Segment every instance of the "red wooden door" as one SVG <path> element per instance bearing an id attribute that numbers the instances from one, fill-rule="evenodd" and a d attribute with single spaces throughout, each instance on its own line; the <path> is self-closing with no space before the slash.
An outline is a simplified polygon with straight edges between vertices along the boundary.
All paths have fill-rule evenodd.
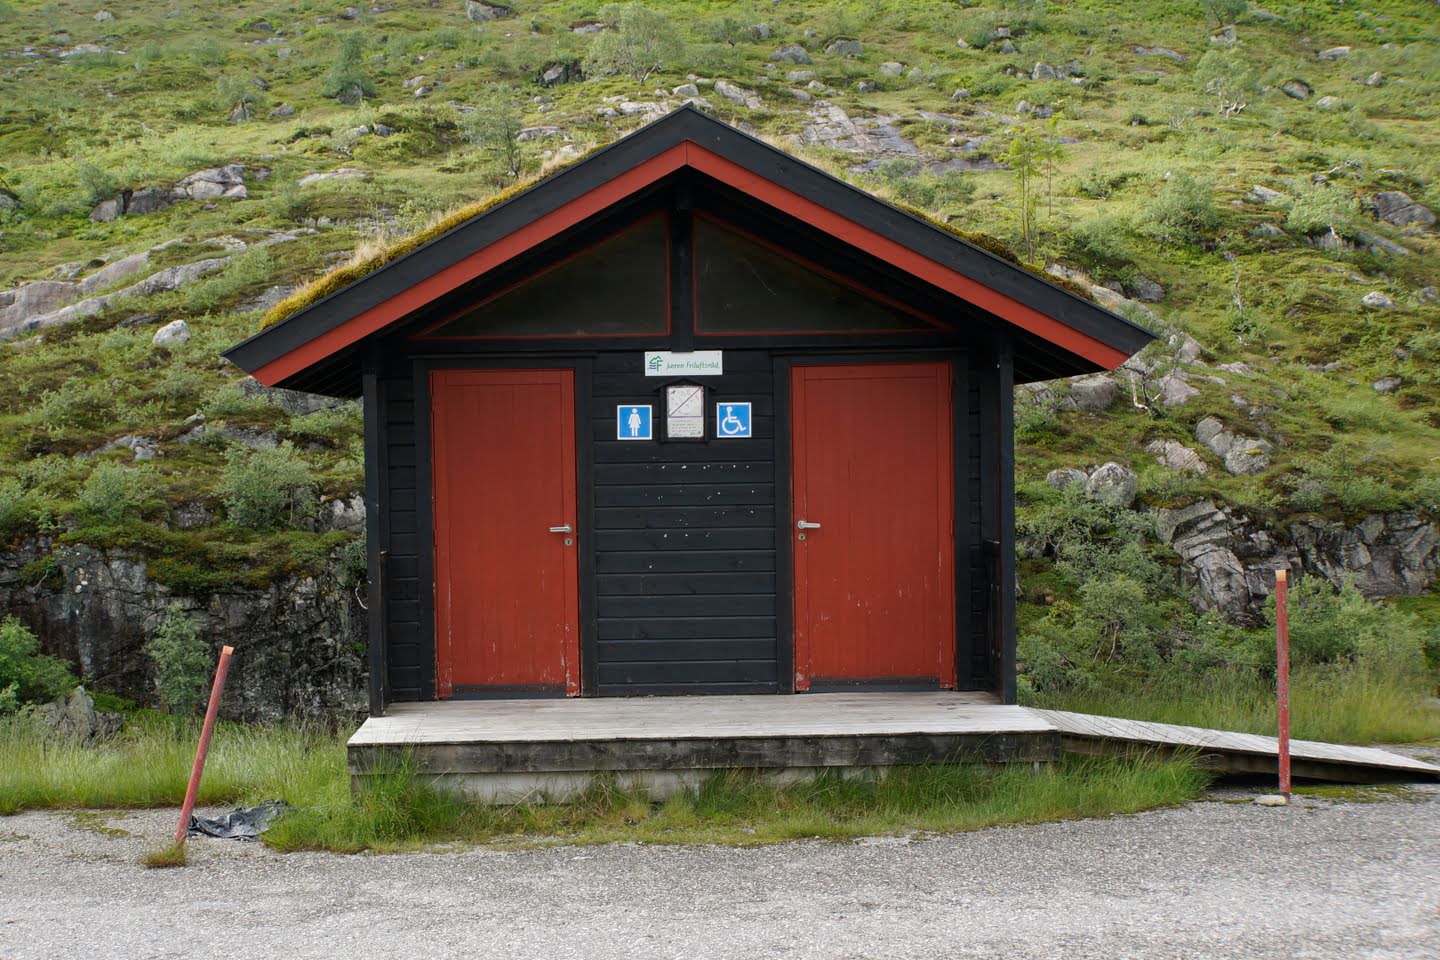
<path id="1" fill-rule="evenodd" d="M 795 687 L 803 691 L 813 684 L 886 683 L 955 687 L 955 614 L 951 376 L 947 363 L 893 363 L 889 364 L 801 366 L 792 367 L 792 460 Z M 820 525 L 801 529 L 800 522 Z"/>
<path id="2" fill-rule="evenodd" d="M 439 696 L 492 691 L 579 693 L 578 596 L 574 376 L 571 370 L 444 370 L 431 373 L 437 683 Z"/>

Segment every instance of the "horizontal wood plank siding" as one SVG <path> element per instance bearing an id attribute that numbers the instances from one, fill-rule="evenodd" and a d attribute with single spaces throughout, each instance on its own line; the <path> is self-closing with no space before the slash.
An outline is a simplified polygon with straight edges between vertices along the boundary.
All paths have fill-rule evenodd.
<path id="1" fill-rule="evenodd" d="M 753 403 L 754 439 L 698 442 L 617 442 L 615 407 L 623 402 L 653 405 L 659 431 L 663 399 L 657 391 L 666 380 L 644 376 L 638 350 L 598 355 L 592 386 L 590 435 L 593 441 L 593 544 L 596 572 L 596 630 L 600 694 L 719 693 L 777 690 L 775 538 L 775 428 L 772 362 L 769 351 L 726 351 L 723 376 L 696 378 L 708 386 L 707 416 L 713 416 L 714 402 L 728 399 Z"/>
<path id="2" fill-rule="evenodd" d="M 993 684 L 984 640 L 987 596 L 988 589 L 982 545 L 981 442 L 981 394 L 979 383 L 987 373 L 972 354 L 969 360 L 968 395 L 965 405 L 967 423 L 964 434 L 968 441 L 957 457 L 960 471 L 954 482 L 963 486 L 962 510 L 956 515 L 957 549 L 966 549 L 968 556 L 957 558 L 957 563 L 969 563 L 969 597 L 957 597 L 959 629 L 969 632 L 962 635 L 961 658 L 965 657 L 968 644 L 971 673 L 971 687 L 978 689 L 991 689 Z M 968 617 L 962 614 L 968 609 Z"/>
<path id="3" fill-rule="evenodd" d="M 426 682 L 434 655 L 434 637 L 421 635 L 421 607 L 432 602 L 434 592 L 420 582 L 419 550 L 429 538 L 420 536 L 417 508 L 421 497 L 417 487 L 414 387 L 411 378 L 386 378 L 382 383 L 382 439 L 385 464 L 381 495 L 388 514 L 388 601 L 386 615 L 388 635 L 388 659 L 391 701 L 412 701 L 427 697 Z"/>

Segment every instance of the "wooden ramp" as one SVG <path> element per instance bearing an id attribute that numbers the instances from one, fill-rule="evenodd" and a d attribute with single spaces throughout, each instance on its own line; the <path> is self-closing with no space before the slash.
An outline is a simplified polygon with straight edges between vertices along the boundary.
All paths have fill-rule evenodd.
<path id="1" fill-rule="evenodd" d="M 1065 752 L 1114 754 L 1149 749 L 1165 752 L 1196 751 L 1206 766 L 1223 772 L 1273 774 L 1277 772 L 1278 740 L 1273 737 L 1170 724 L 1139 721 L 1061 711 L 1034 709 L 1030 711 L 1060 731 Z M 1292 770 L 1294 777 L 1345 782 L 1366 782 L 1440 778 L 1440 766 L 1375 748 L 1291 740 Z"/>

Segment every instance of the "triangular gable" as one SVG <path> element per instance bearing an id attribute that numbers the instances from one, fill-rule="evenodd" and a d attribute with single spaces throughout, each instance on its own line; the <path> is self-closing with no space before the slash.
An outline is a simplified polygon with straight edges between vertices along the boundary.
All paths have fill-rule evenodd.
<path id="1" fill-rule="evenodd" d="M 970 303 L 1076 358 L 1076 370 L 1114 368 L 1154 338 L 1148 331 L 924 220 L 884 202 L 777 149 L 686 106 L 569 167 L 227 351 L 226 356 L 267 385 L 283 385 L 467 283 L 684 169 L 694 170 L 828 234 L 882 262 Z"/>

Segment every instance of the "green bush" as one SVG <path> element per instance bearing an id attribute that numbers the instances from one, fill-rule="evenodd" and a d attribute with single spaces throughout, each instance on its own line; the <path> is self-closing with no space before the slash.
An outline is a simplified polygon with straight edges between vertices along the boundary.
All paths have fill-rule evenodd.
<path id="1" fill-rule="evenodd" d="M 601 12 L 601 20 L 610 28 L 596 36 L 584 61 L 584 70 L 587 75 L 604 77 L 608 76 L 627 75 L 639 82 L 645 82 L 656 72 L 676 65 L 684 55 L 684 44 L 672 18 L 664 13 L 636 3 L 606 6 Z"/>
<path id="2" fill-rule="evenodd" d="M 1338 591 L 1322 577 L 1312 575 L 1300 579 L 1292 590 L 1289 612 L 1291 655 L 1296 663 L 1330 663 L 1353 662 L 1378 674 L 1415 675 L 1423 670 L 1427 643 L 1433 640 L 1434 626 L 1428 627 L 1415 615 L 1388 605 L 1367 600 L 1349 578 Z M 1273 635 L 1275 606 L 1273 596 L 1268 608 L 1270 631 Z"/>
<path id="3" fill-rule="evenodd" d="M 294 526 L 314 514 L 318 495 L 317 485 L 309 466 L 300 458 L 292 444 L 287 441 L 275 447 L 235 451 L 229 455 L 218 487 L 228 518 L 237 525 L 259 530 L 267 530 Z"/>
<path id="4" fill-rule="evenodd" d="M 1211 187 L 1208 183 L 1185 173 L 1175 173 L 1160 187 L 1151 203 L 1144 208 L 1136 223 L 1136 231 L 1170 246 L 1201 246 L 1219 225 L 1219 216 Z"/>
<path id="5" fill-rule="evenodd" d="M 1357 201 L 1337 187 L 1314 189 L 1294 199 L 1290 204 L 1285 223 L 1290 230 L 1309 235 L 1314 235 L 1333 232 L 1341 236 L 1353 239 L 1357 236 L 1359 211 Z"/>
<path id="6" fill-rule="evenodd" d="M 361 56 L 363 52 L 363 38 L 357 33 L 347 33 L 340 40 L 336 55 L 322 89 L 323 96 L 348 104 L 356 104 L 367 98 L 374 98 L 378 92 L 373 81 L 364 71 L 361 65 Z"/>
<path id="7" fill-rule="evenodd" d="M 234 75 L 220 77 L 216 83 L 216 110 L 233 122 L 244 122 L 249 120 L 266 105 L 267 99 L 259 87 L 246 77 Z"/>
<path id="8" fill-rule="evenodd" d="M 208 645 L 200 637 L 192 619 L 178 602 L 172 602 L 167 608 L 160 624 L 143 649 L 155 666 L 158 693 L 161 701 L 172 713 L 194 713 L 205 704 L 212 666 Z"/>
<path id="9" fill-rule="evenodd" d="M 76 681 L 66 661 L 39 653 L 39 644 L 34 635 L 12 616 L 0 621 L 0 714 L 11 712 L 23 703 L 44 702 L 63 696 L 75 687 Z"/>
<path id="10" fill-rule="evenodd" d="M 0 538 L 8 537 L 19 529 L 31 515 L 32 499 L 22 484 L 15 479 L 2 479 L 0 483 Z"/>
<path id="11" fill-rule="evenodd" d="M 78 498 L 78 504 L 82 512 L 95 519 L 110 522 L 117 522 L 136 512 L 145 498 L 144 483 L 148 474 L 143 468 L 127 467 L 107 461 L 97 465 L 83 485 Z"/>

